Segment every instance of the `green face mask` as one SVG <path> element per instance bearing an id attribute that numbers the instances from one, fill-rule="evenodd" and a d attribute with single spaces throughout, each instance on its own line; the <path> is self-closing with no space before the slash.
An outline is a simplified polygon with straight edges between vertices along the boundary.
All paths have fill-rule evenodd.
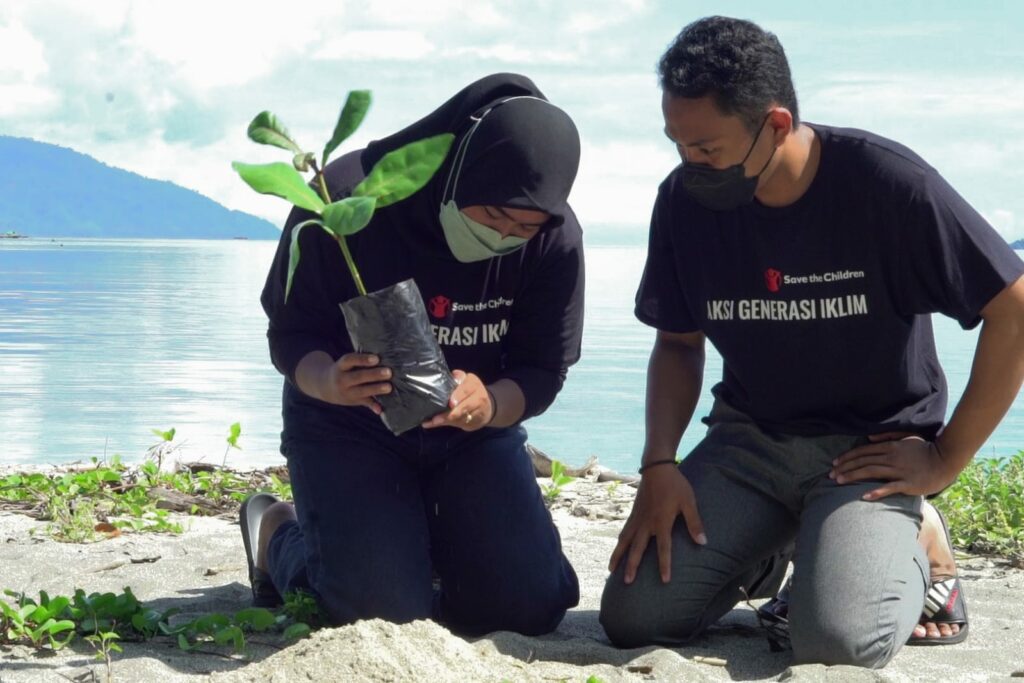
<path id="1" fill-rule="evenodd" d="M 498 231 L 469 218 L 458 209 L 453 198 L 441 205 L 439 217 L 448 246 L 457 260 L 464 263 L 470 263 L 508 254 L 521 248 L 528 240 L 520 237 L 510 236 L 503 238 Z"/>
<path id="2" fill-rule="evenodd" d="M 455 159 L 446 183 L 439 215 L 445 238 L 451 252 L 459 262 L 469 263 L 509 254 L 523 247 L 528 239 L 514 236 L 502 237 L 498 231 L 471 219 L 460 211 L 454 200 L 456 186 L 469 142 L 482 120 L 491 110 L 489 109 L 475 119 L 475 123 L 460 143 L 455 155 Z"/>

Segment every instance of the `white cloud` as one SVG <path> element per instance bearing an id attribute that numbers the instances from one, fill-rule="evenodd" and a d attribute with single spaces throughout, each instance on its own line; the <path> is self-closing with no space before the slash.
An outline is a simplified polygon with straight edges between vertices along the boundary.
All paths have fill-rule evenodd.
<path id="1" fill-rule="evenodd" d="M 473 27 L 497 27 L 507 24 L 510 18 L 497 8 L 497 3 L 487 0 L 476 0 L 469 2 L 462 0 L 431 0 L 427 2 L 420 0 L 389 0 L 385 2 L 368 2 L 361 8 L 362 12 L 361 20 L 370 24 L 392 26 L 443 27 L 446 33 L 461 33 Z"/>
<path id="2" fill-rule="evenodd" d="M 6 84 L 0 83 L 0 117 L 12 116 L 14 115 L 23 116 L 42 113 L 54 110 L 60 101 L 59 95 L 51 89 L 41 86 L 26 84 Z"/>
<path id="3" fill-rule="evenodd" d="M 5 25 L 0 23 L 0 80 L 11 82 L 17 80 L 35 81 L 50 70 L 44 55 L 43 45 L 21 23 L 13 22 Z"/>
<path id="4" fill-rule="evenodd" d="M 50 69 L 44 53 L 44 45 L 30 33 L 23 24 L 15 19 L 0 24 L 0 116 L 26 115 L 38 115 L 54 108 L 60 101 L 59 94 L 45 84 L 44 80 Z"/>
<path id="5" fill-rule="evenodd" d="M 602 31 L 634 19 L 639 14 L 643 13 L 649 9 L 650 3 L 646 0 L 605 0 L 597 1 L 593 0 L 587 3 L 585 10 L 571 12 L 565 24 L 570 35 L 577 36 Z"/>
<path id="6" fill-rule="evenodd" d="M 202 90 L 231 85 L 243 84 L 268 73 L 281 57 L 301 54 L 320 41 L 323 31 L 336 21 L 344 8 L 344 3 L 323 4 L 308 12 L 305 7 L 283 12 L 281 3 L 275 0 L 249 0 L 243 5 L 205 0 L 178 0 L 174 2 L 141 2 L 132 4 L 127 20 L 128 32 L 125 42 L 134 51 L 145 54 L 168 66 L 173 74 L 195 88 Z"/>
<path id="7" fill-rule="evenodd" d="M 953 117 L 966 117 L 976 121 L 979 116 L 1019 119 L 1024 113 L 1024 76 L 1013 73 L 994 75 L 975 74 L 949 75 L 940 72 L 887 74 L 848 72 L 829 76 L 827 80 L 802 91 L 804 108 L 847 113 L 861 108 L 876 117 L 891 116 L 903 119 L 911 118 L 937 120 Z"/>
<path id="8" fill-rule="evenodd" d="M 584 143 L 582 147 L 580 169 L 570 197 L 571 203 L 585 229 L 587 224 L 604 224 L 647 225 L 659 184 L 678 163 L 678 159 L 670 146 L 648 141 L 616 141 L 605 143 Z"/>
<path id="9" fill-rule="evenodd" d="M 361 30 L 346 32 L 327 41 L 313 54 L 313 59 L 328 60 L 414 60 L 421 59 L 435 51 L 435 46 L 422 32 L 407 30 Z"/>
<path id="10" fill-rule="evenodd" d="M 467 58 L 485 60 L 493 60 L 507 64 L 530 65 L 569 65 L 577 63 L 582 59 L 578 51 L 555 49 L 548 45 L 528 45 L 508 43 L 498 43 L 482 46 L 462 47 L 445 50 L 445 56 L 457 59 Z"/>

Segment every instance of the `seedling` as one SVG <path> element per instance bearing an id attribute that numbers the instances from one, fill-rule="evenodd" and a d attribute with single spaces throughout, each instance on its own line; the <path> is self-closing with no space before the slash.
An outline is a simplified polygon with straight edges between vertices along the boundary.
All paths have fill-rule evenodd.
<path id="1" fill-rule="evenodd" d="M 222 468 L 226 465 L 227 456 L 231 449 L 241 450 L 241 447 L 237 444 L 241 431 L 240 423 L 236 422 L 231 425 L 229 429 L 229 433 L 226 439 L 227 445 L 222 462 Z"/>
<path id="2" fill-rule="evenodd" d="M 563 487 L 574 480 L 575 478 L 565 473 L 565 465 L 557 460 L 552 460 L 552 466 L 551 485 L 542 487 L 543 492 L 548 501 L 554 501 L 560 494 Z"/>
<path id="3" fill-rule="evenodd" d="M 454 139 L 454 135 L 446 133 L 410 143 L 387 154 L 376 163 L 364 179 L 352 191 L 351 196 L 335 201 L 330 195 L 323 173 L 330 156 L 360 125 L 370 107 L 371 95 L 366 89 L 349 92 L 330 140 L 324 147 L 318 164 L 316 155 L 299 146 L 279 118 L 269 111 L 260 112 L 249 125 L 248 137 L 255 142 L 284 149 L 293 155 L 291 165 L 281 162 L 256 166 L 233 161 L 232 166 L 247 184 L 259 193 L 275 195 L 317 215 L 296 225 L 292 231 L 285 294 L 286 302 L 291 290 L 295 271 L 300 261 L 299 234 L 308 225 L 319 226 L 337 241 L 360 296 L 367 293 L 345 238 L 358 232 L 369 223 L 375 211 L 402 200 L 418 191 L 427 183 L 443 162 Z M 311 171 L 315 192 L 300 173 Z"/>

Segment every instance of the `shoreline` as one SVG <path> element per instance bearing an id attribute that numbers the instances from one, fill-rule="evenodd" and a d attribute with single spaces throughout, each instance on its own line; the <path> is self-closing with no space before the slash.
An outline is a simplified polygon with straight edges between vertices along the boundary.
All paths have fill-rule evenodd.
<path id="1" fill-rule="evenodd" d="M 537 638 L 499 632 L 468 641 L 429 621 L 396 626 L 376 619 L 317 631 L 309 638 L 287 646 L 274 636 L 248 635 L 248 651 L 240 655 L 211 646 L 184 653 L 168 638 L 122 643 L 125 652 L 113 655 L 113 680 L 218 681 L 288 681 L 305 677 L 327 680 L 487 680 L 536 681 L 565 679 L 580 683 L 595 675 L 601 682 L 655 680 L 832 680 L 990 680 L 1024 673 L 1024 636 L 1019 629 L 1024 572 L 997 558 L 976 556 L 958 559 L 969 603 L 972 635 L 960 646 L 904 648 L 887 668 L 877 672 L 848 667 L 790 666 L 788 653 L 771 653 L 751 609 L 741 605 L 693 644 L 680 648 L 651 647 L 620 651 L 610 646 L 596 618 L 608 560 L 636 492 L 627 481 L 597 481 L 602 475 L 624 477 L 592 465 L 588 474 L 561 487 L 550 508 L 581 584 L 581 600 L 554 633 Z M 46 523 L 17 512 L 1 511 L 0 516 L 0 586 L 36 596 L 41 589 L 53 595 L 70 594 L 73 590 L 121 592 L 128 585 L 139 599 L 157 609 L 182 608 L 182 615 L 235 612 L 250 606 L 246 567 L 235 510 L 216 516 L 172 515 L 186 526 L 182 534 L 129 533 L 89 544 L 60 543 L 44 535 Z M 79 641 L 56 653 L 38 653 L 28 646 L 0 647 L 0 679 L 5 683 L 71 679 L 104 672 L 89 646 Z M 551 479 L 538 478 L 539 486 L 552 486 Z M 0 466 L 1 477 L 13 466 Z"/>

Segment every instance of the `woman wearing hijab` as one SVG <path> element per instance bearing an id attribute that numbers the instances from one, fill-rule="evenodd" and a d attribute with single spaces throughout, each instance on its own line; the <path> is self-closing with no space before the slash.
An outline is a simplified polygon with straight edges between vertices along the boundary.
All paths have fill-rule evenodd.
<path id="1" fill-rule="evenodd" d="M 301 232 L 301 261 L 286 305 L 284 295 L 292 227 L 312 215 L 296 208 L 289 217 L 262 296 L 272 360 L 284 377 L 282 452 L 287 459 L 295 506 L 261 493 L 247 500 L 241 520 L 256 604 L 273 604 L 288 590 L 311 591 L 335 624 L 376 617 L 400 623 L 430 617 L 463 634 L 479 634 L 503 629 L 533 635 L 553 630 L 579 598 L 578 582 L 536 484 L 521 423 L 550 406 L 581 349 L 584 271 L 580 227 L 566 200 L 579 165 L 579 139 L 574 123 L 525 77 L 499 73 L 471 84 L 418 123 L 332 162 L 324 172 L 332 199 L 344 198 L 382 156 L 406 143 L 447 132 L 457 136 L 446 160 L 430 182 L 412 197 L 377 211 L 367 228 L 347 240 L 369 292 L 413 277 L 421 290 L 435 335 L 458 384 L 445 411 L 397 437 L 383 426 L 375 397 L 390 392 L 389 372 L 374 356 L 353 351 L 338 304 L 358 295 L 335 241 L 321 230 Z"/>

